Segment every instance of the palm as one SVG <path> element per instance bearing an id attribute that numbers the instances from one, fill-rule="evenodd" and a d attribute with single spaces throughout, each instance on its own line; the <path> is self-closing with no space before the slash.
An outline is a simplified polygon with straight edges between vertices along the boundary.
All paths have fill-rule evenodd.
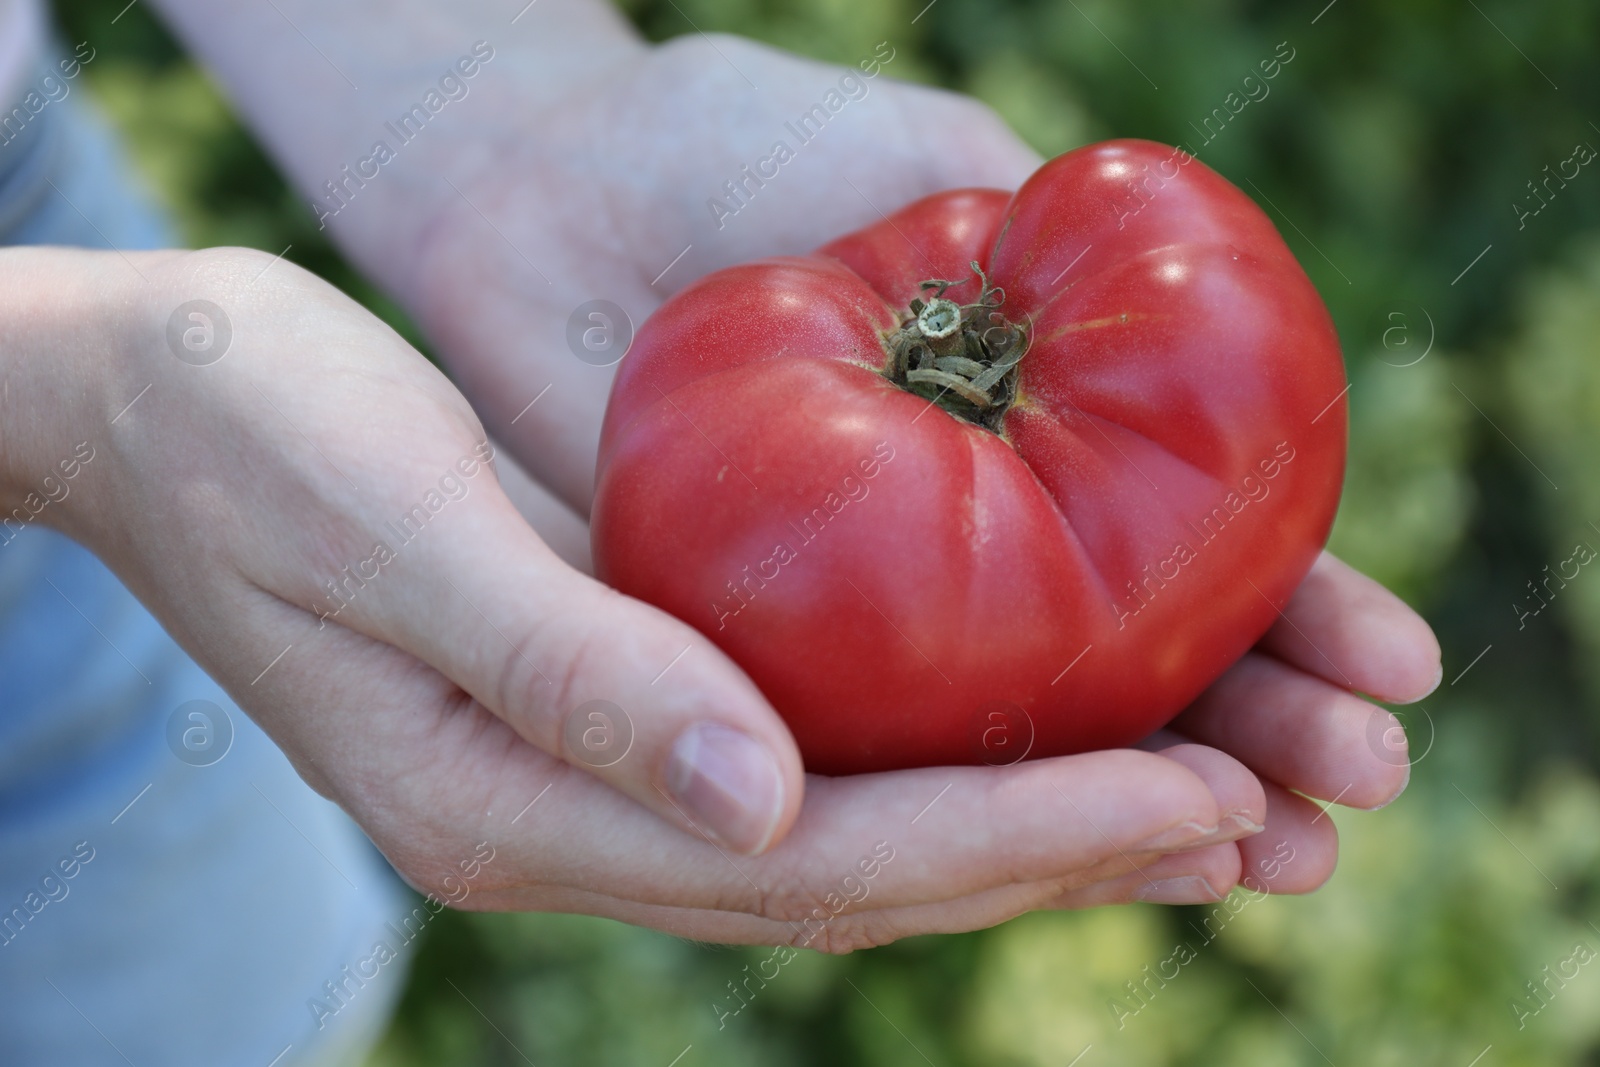
<path id="1" fill-rule="evenodd" d="M 965 98 L 879 78 L 860 80 L 866 95 L 848 102 L 804 145 L 784 126 L 823 99 L 845 70 L 802 60 L 735 38 L 695 38 L 656 49 L 599 93 L 583 87 L 501 129 L 474 169 L 450 180 L 460 193 L 449 198 L 416 262 L 423 275 L 412 286 L 424 324 L 444 348 L 452 368 L 489 425 L 541 480 L 582 510 L 592 489 L 593 459 L 612 371 L 583 364 L 567 350 L 566 321 L 577 305 L 598 298 L 615 302 L 640 324 L 666 295 L 706 272 L 761 256 L 804 252 L 931 191 L 964 185 L 1017 186 L 1039 159 L 985 108 Z M 714 197 L 739 208 L 724 188 L 782 139 L 796 152 L 764 186 L 746 179 L 743 208 L 719 221 L 707 204 Z M 549 384 L 535 417 L 516 417 Z M 926 135 L 931 123 L 941 130 L 943 140 Z"/>

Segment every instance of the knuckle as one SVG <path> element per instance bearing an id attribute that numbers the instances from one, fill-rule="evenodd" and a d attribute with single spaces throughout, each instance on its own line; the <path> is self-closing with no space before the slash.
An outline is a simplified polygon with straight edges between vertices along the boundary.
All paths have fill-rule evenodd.
<path id="1" fill-rule="evenodd" d="M 507 635 L 510 646 L 502 662 L 493 690 L 499 708 L 514 725 L 518 733 L 550 753 L 566 758 L 562 737 L 562 727 L 566 716 L 575 706 L 587 678 L 593 677 L 599 652 L 593 633 L 584 632 L 560 659 L 559 670 L 542 669 L 538 664 L 542 658 L 547 668 L 555 666 L 548 655 L 539 654 L 557 643 L 547 638 L 549 628 L 559 622 L 570 623 L 568 619 L 547 616 L 533 621 L 523 635 Z"/>
<path id="2" fill-rule="evenodd" d="M 248 247 L 221 246 L 185 252 L 163 262 L 156 272 L 170 283 L 183 288 L 225 293 L 244 286 L 275 262 L 283 271 L 283 278 L 287 280 L 302 269 L 291 263 L 278 261 L 272 254 Z"/>

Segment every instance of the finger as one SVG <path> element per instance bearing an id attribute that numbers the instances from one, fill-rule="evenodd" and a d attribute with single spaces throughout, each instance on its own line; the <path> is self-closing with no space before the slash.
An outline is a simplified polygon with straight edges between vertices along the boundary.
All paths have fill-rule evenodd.
<path id="1" fill-rule="evenodd" d="M 1260 832 L 1266 813 L 1265 797 L 1260 780 L 1233 755 L 1204 744 L 1198 744 L 1171 730 L 1160 730 L 1135 747 L 1157 753 L 1187 767 L 1205 781 L 1217 801 L 1220 813 L 1219 828 L 1238 831 L 1244 834 Z"/>
<path id="2" fill-rule="evenodd" d="M 1391 803 L 1407 785 L 1410 766 L 1404 751 L 1394 752 L 1395 740 L 1404 734 L 1393 714 L 1271 657 L 1253 653 L 1242 658 L 1171 725 L 1174 731 L 1232 754 L 1257 774 L 1291 789 L 1348 806 L 1369 809 Z"/>
<path id="3" fill-rule="evenodd" d="M 801 944 L 830 951 L 881 943 L 914 933 L 952 932 L 986 926 L 1042 904 L 1066 890 L 1124 874 L 1138 864 L 1158 862 L 1162 854 L 1121 849 L 1106 835 L 1130 836 L 1137 824 L 1118 824 L 1118 810 L 1136 807 L 1136 798 L 1109 796 L 1111 784 L 1135 782 L 1135 797 L 1162 792 L 1158 777 L 1164 770 L 1181 782 L 1187 775 L 1178 764 L 1154 757 L 1124 752 L 1091 773 L 1070 766 L 1072 788 L 1104 800 L 1069 807 L 1102 844 L 1045 867 L 1053 877 L 1014 885 L 1006 880 L 1029 873 L 1017 868 L 1014 843 L 986 829 L 1001 805 L 975 805 L 967 782 L 948 782 L 932 794 L 939 804 L 977 810 L 940 832 L 886 851 L 889 858 L 866 873 L 847 847 L 829 851 L 799 830 L 784 847 L 809 846 L 813 861 L 774 854 L 746 862 L 664 837 L 652 817 L 589 776 L 561 766 L 531 746 L 513 741 L 502 782 L 465 771 L 474 761 L 461 742 L 499 753 L 506 742 L 493 736 L 498 720 L 474 723 L 466 711 L 447 718 L 437 729 L 385 737 L 387 723 L 405 719 L 376 708 L 378 729 L 368 731 L 358 757 L 400 758 L 382 777 L 413 782 L 429 799 L 422 818 L 387 808 L 378 814 L 375 836 L 416 887 L 453 901 L 445 878 L 461 876 L 393 843 L 396 823 L 411 837 L 434 842 L 453 839 L 462 854 L 480 837 L 494 842 L 498 858 L 463 907 L 482 910 L 519 909 L 575 911 L 609 916 L 689 936 L 724 941 Z M 1039 805 L 1017 783 L 990 783 L 990 791 L 1033 813 Z M 863 818 L 873 810 L 903 817 L 913 803 L 854 804 Z M 953 836 L 969 844 L 941 855 L 917 855 L 907 850 L 920 843 L 940 848 Z M 1016 837 L 1033 841 L 1042 827 L 1002 818 Z M 794 888 L 779 884 L 794 863 L 802 868 Z M 859 916 L 833 926 L 846 900 Z M 988 877 L 963 882 L 954 871 L 988 871 Z M 831 927 L 815 944 L 805 935 L 816 931 L 820 920 Z M 868 914 L 884 908 L 897 913 L 882 923 Z M 922 803 L 907 828 L 936 808 Z M 447 785 L 430 785 L 425 776 L 435 769 Z M 822 834 L 836 843 L 842 819 Z M 991 778 L 998 772 L 974 768 L 966 775 Z M 596 840 L 608 842 L 603 857 L 593 854 Z M 449 846 L 434 845 L 427 852 L 448 854 Z M 645 900 L 613 895 L 631 891 Z"/>
<path id="4" fill-rule="evenodd" d="M 1153 864 L 1163 859 L 1159 853 L 1139 853 L 1115 859 L 1063 879 L 1004 886 L 948 901 L 891 908 L 866 907 L 871 890 L 859 902 L 841 898 L 835 910 L 819 906 L 798 921 L 781 922 L 744 912 L 687 908 L 643 903 L 596 892 L 558 888 L 534 890 L 531 894 L 514 892 L 472 893 L 456 907 L 480 911 L 529 910 L 596 915 L 656 929 L 675 936 L 731 944 L 788 945 L 832 954 L 879 946 L 907 936 L 964 932 L 989 927 L 1031 910 L 1049 906 L 1065 892 L 1126 875 L 1139 864 Z M 1224 874 L 1217 874 L 1218 884 L 1232 886 Z M 1237 870 L 1237 850 L 1232 869 Z"/>
<path id="5" fill-rule="evenodd" d="M 298 766 L 318 779 L 328 793 L 356 812 L 414 887 L 469 910 L 535 909 L 597 914 L 699 939 L 750 944 L 790 944 L 834 953 L 880 944 L 908 935 L 980 929 L 1046 904 L 1063 893 L 1162 859 L 1158 852 L 1119 852 L 1102 862 L 1048 881 L 1001 886 L 954 900 L 880 909 L 882 894 L 846 903 L 819 893 L 811 911 L 781 921 L 756 914 L 637 901 L 603 892 L 542 885 L 562 864 L 519 864 L 515 838 L 535 826 L 582 853 L 603 836 L 620 811 L 639 821 L 650 817 L 591 777 L 564 767 L 509 734 L 509 728 L 475 706 L 440 715 L 452 688 L 442 676 L 398 652 L 345 630 L 329 630 L 321 647 L 289 663 L 261 692 L 268 701 L 291 697 L 300 743 L 288 746 Z M 483 854 L 478 840 L 494 842 L 493 857 L 476 876 L 439 860 Z M 319 774 L 329 763 L 310 754 L 332 750 L 347 759 L 334 787 Z M 399 798 L 363 794 L 360 783 L 387 784 L 407 781 L 408 792 Z M 386 693 L 378 679 L 399 684 L 412 699 L 372 706 L 371 695 Z M 1215 864 L 1204 856 L 1190 866 L 1216 881 Z M 361 706 L 371 717 L 329 713 L 352 703 Z M 856 867 L 853 892 L 873 891 Z M 536 808 L 549 791 L 569 802 Z M 630 880 L 602 876 L 600 884 L 628 888 Z M 1103 783 L 1084 775 L 1075 784 L 1095 790 Z M 879 872 L 878 889 L 888 886 L 888 869 Z M 273 601 L 271 609 L 293 616 L 293 610 Z M 420 798 L 421 810 L 405 809 Z M 622 851 L 637 853 L 626 840 Z M 299 694 L 318 694 L 310 703 Z"/>
<path id="6" fill-rule="evenodd" d="M 1177 854 L 1125 853 L 1057 881 L 1033 881 L 1016 886 L 1003 886 L 949 901 L 884 909 L 859 921 L 852 919 L 830 929 L 827 950 L 847 950 L 881 944 L 914 934 L 981 929 L 1046 904 L 1063 910 L 1144 900 L 1158 904 L 1203 904 L 1221 900 L 1240 879 L 1240 850 L 1230 843 L 1195 847 Z M 1164 732 L 1141 746 L 1188 767 L 1205 781 L 1225 814 L 1221 817 L 1249 833 L 1263 829 L 1257 820 L 1266 818 L 1266 797 L 1260 781 L 1229 755 Z M 671 923 L 693 929 L 715 929 L 718 938 L 763 944 L 780 940 L 785 928 L 725 913 L 695 912 L 672 915 L 652 914 L 650 924 Z M 568 904 L 591 910 L 598 902 L 586 897 Z"/>
<path id="7" fill-rule="evenodd" d="M 965 932 L 988 928 L 1030 911 L 1046 907 L 1063 893 L 1061 885 L 1051 881 L 1001 887 L 951 901 L 905 907 L 861 910 L 846 908 L 832 914 L 819 907 L 814 914 L 795 921 L 781 922 L 746 913 L 684 908 L 647 904 L 589 892 L 558 890 L 542 894 L 533 910 L 595 915 L 651 928 L 679 937 L 728 944 L 788 946 L 836 955 L 889 944 L 904 937 Z M 509 910 L 503 899 L 473 894 L 461 904 L 465 910 Z"/>
<path id="8" fill-rule="evenodd" d="M 1422 699 L 1437 687 L 1443 675 L 1439 642 L 1425 621 L 1392 593 L 1325 551 L 1319 558 L 1258 647 L 1292 665 L 1332 683 L 1394 703 L 1407 703 Z"/>
<path id="9" fill-rule="evenodd" d="M 1225 843 L 1181 854 L 1164 856 L 1156 862 L 1131 873 L 1065 892 L 1050 904 L 1051 910 L 1072 910 L 1116 904 L 1142 902 L 1173 905 L 1214 903 L 1224 898 L 1238 882 L 1241 872 L 1241 850 L 1236 843 Z"/>
<path id="10" fill-rule="evenodd" d="M 1248 891 L 1281 894 L 1304 894 L 1319 888 L 1331 877 L 1337 864 L 1338 834 L 1333 822 L 1318 804 L 1267 782 L 1268 814 L 1266 830 L 1238 843 L 1242 872 L 1240 882 Z"/>
<path id="11" fill-rule="evenodd" d="M 669 839 L 638 812 L 595 783 L 561 782 L 541 804 L 542 817 L 527 837 L 507 844 L 513 855 L 524 855 L 542 884 L 604 892 L 650 903 L 750 913 L 778 921 L 796 921 L 876 878 L 866 909 L 944 902 L 1010 885 L 1073 878 L 1107 860 L 1178 848 L 1213 831 L 1219 812 L 1203 781 L 1175 761 L 1139 752 L 1113 751 L 1029 763 L 1007 768 L 940 768 L 808 781 L 806 809 L 781 846 L 754 860 L 737 859 L 704 843 Z M 598 862 L 588 841 L 600 831 L 609 845 L 603 863 Z"/>
<path id="12" fill-rule="evenodd" d="M 412 558 L 399 560 L 405 580 L 374 612 L 378 634 L 438 669 L 537 748 L 584 770 L 678 826 L 704 833 L 736 853 L 758 854 L 781 836 L 799 810 L 804 783 L 800 757 L 787 728 L 746 676 L 701 634 L 654 608 L 624 597 L 560 564 L 500 495 L 483 494 L 463 502 L 457 523 L 422 540 Z"/>
<path id="13" fill-rule="evenodd" d="M 482 709 L 463 709 L 450 717 L 426 752 L 399 752 L 415 743 L 369 736 L 368 744 L 388 751 L 389 776 L 412 782 L 430 801 L 406 816 L 380 809 L 365 823 L 381 844 L 392 834 L 429 838 L 477 832 L 494 841 L 501 857 L 479 890 L 500 893 L 498 907 L 540 907 L 551 888 L 570 888 L 658 905 L 747 913 L 779 922 L 799 921 L 872 883 L 867 909 L 935 903 L 1017 883 L 1070 879 L 1104 861 L 1152 850 L 1137 838 L 1153 839 L 1160 849 L 1182 846 L 1183 840 L 1214 825 L 1217 807 L 1202 781 L 1174 761 L 1131 751 L 1097 753 L 1006 768 L 953 768 L 810 781 L 806 811 L 783 844 L 760 858 L 743 859 L 708 843 L 665 832 L 655 817 L 590 776 L 560 764 L 526 743 L 509 747 L 496 733 L 510 730 Z M 496 774 L 468 776 L 456 769 L 471 758 L 454 753 L 466 744 L 496 752 Z M 415 864 L 408 875 L 415 885 L 429 885 L 429 872 Z M 450 815 L 467 808 L 466 832 Z"/>
<path id="14" fill-rule="evenodd" d="M 325 625 L 283 600 L 251 588 L 250 601 L 277 622 L 221 675 L 249 680 L 289 641 L 296 648 L 250 688 L 258 699 L 273 694 L 298 766 L 313 778 L 323 773 L 310 760 L 332 757 L 340 772 L 321 777 L 414 884 L 429 884 L 446 843 L 474 833 L 505 845 L 482 890 L 562 886 L 670 906 L 743 911 L 784 922 L 808 914 L 848 877 L 859 878 L 877 845 L 899 855 L 894 875 L 872 896 L 872 908 L 935 903 L 1009 885 L 1063 879 L 1124 853 L 1175 849 L 1215 831 L 1221 812 L 1205 781 L 1177 761 L 1129 749 L 1042 760 L 1005 768 L 934 768 L 838 779 L 814 778 L 789 794 L 809 793 L 806 809 L 782 846 L 750 861 L 711 841 L 665 831 L 657 817 L 584 766 L 522 739 L 513 714 L 497 714 L 467 697 L 450 677 L 391 645 L 338 625 Z M 509 678 L 536 694 L 523 705 L 535 715 L 546 692 L 528 660 L 557 651 L 545 673 L 580 699 L 597 677 L 610 695 L 637 686 L 636 737 L 630 754 L 604 772 L 643 764 L 649 728 L 675 714 L 703 713 L 721 698 L 715 653 L 680 658 L 672 619 L 653 630 L 649 610 L 567 571 L 505 535 L 534 538 L 504 499 L 483 492 L 466 500 L 390 565 L 406 569 L 382 579 L 360 597 L 420 598 L 408 614 L 387 603 L 371 615 L 414 615 L 416 628 L 460 643 L 429 650 L 461 678 L 488 677 L 487 690 L 511 692 Z M 427 600 L 429 575 L 454 576 L 443 584 L 460 604 Z M 584 624 L 600 627 L 594 646 L 562 648 Z M 456 540 L 471 546 L 472 569 L 454 559 Z M 656 809 L 685 810 L 662 790 Z M 664 665 L 640 672 L 644 649 Z M 247 629 L 242 617 L 225 634 L 233 642 Z M 503 821 L 538 800 L 536 814 Z M 705 829 L 685 812 L 679 822 Z M 730 668 L 734 686 L 749 684 Z"/>
<path id="15" fill-rule="evenodd" d="M 906 937 L 938 933 L 959 933 L 988 928 L 1031 911 L 1073 909 L 1144 900 L 1157 903 L 1196 904 L 1220 901 L 1238 880 L 1239 851 L 1232 843 L 1209 847 L 1183 856 L 1142 855 L 1152 866 L 1102 882 L 1073 878 L 1002 886 L 949 901 L 879 909 L 845 909 L 833 914 L 819 908 L 799 922 L 778 922 L 746 914 L 642 905 L 595 894 L 561 893 L 545 898 L 550 910 L 603 915 L 681 936 L 727 943 L 787 945 L 836 954 L 885 945 Z M 495 903 L 484 899 L 475 904 L 489 911 Z"/>
<path id="16" fill-rule="evenodd" d="M 711 844 L 664 833 L 656 818 L 595 779 L 510 736 L 510 728 L 474 703 L 425 726 L 426 714 L 374 707 L 371 721 L 354 727 L 360 737 L 323 736 L 320 746 L 344 753 L 347 780 L 406 781 L 417 805 L 366 804 L 362 822 L 415 886 L 428 889 L 452 871 L 433 862 L 446 847 L 412 842 L 492 840 L 500 856 L 477 888 L 481 907 L 545 908 L 565 889 L 616 897 L 639 905 L 733 912 L 783 924 L 830 912 L 871 884 L 861 910 L 940 904 L 1021 884 L 1083 885 L 1182 846 L 1219 813 L 1205 783 L 1176 761 L 1140 752 L 1112 751 L 1029 763 L 1010 768 L 943 768 L 811 781 L 807 810 L 782 846 L 752 860 L 737 859 Z M 346 670 L 318 681 L 333 698 L 366 699 L 379 687 L 352 683 Z M 415 687 L 437 678 L 436 699 L 447 698 L 449 683 L 417 664 Z M 336 720 L 312 705 L 303 714 L 325 724 Z M 403 660 L 397 651 L 376 646 L 378 655 Z"/>
<path id="17" fill-rule="evenodd" d="M 389 645 L 331 625 L 264 678 L 260 691 L 288 706 L 298 765 L 317 775 L 315 760 L 333 753 L 340 773 L 327 776 L 333 790 L 414 885 L 429 886 L 450 872 L 446 854 L 482 839 L 493 842 L 500 855 L 475 888 L 536 907 L 540 894 L 558 886 L 664 906 L 745 913 L 780 922 L 798 922 L 872 882 L 867 909 L 935 904 L 1019 884 L 1068 881 L 1109 860 L 1177 848 L 1214 832 L 1221 812 L 1205 780 L 1174 759 L 1124 749 L 1029 762 L 1006 768 L 938 768 L 808 781 L 806 807 L 782 845 L 750 860 L 712 842 L 665 830 L 658 818 L 595 776 L 520 739 L 509 724 L 460 692 L 447 678 Z M 316 628 L 306 612 L 256 592 L 272 612 L 284 615 L 283 633 Z"/>
<path id="18" fill-rule="evenodd" d="M 755 944 L 787 944 L 834 953 L 885 943 L 910 934 L 957 932 L 986 927 L 1045 904 L 1062 893 L 1161 859 L 1156 852 L 1117 852 L 1108 859 L 1049 881 L 1001 886 L 954 900 L 902 907 L 879 908 L 890 875 L 913 870 L 892 860 L 872 879 L 849 867 L 852 886 L 832 885 L 843 899 L 817 892 L 811 911 L 780 920 L 748 912 L 635 900 L 605 892 L 546 884 L 573 860 L 594 862 L 594 844 L 606 840 L 610 857 L 639 854 L 632 841 L 609 839 L 606 832 L 627 818 L 644 823 L 653 818 L 602 784 L 511 736 L 509 727 L 474 704 L 447 712 L 452 686 L 442 676 L 394 649 L 341 629 L 330 629 L 309 654 L 289 661 L 263 685 L 260 697 L 292 708 L 294 742 L 288 747 L 297 765 L 333 797 L 356 813 L 413 887 L 466 910 L 541 910 L 601 915 L 701 940 Z M 596 884 L 618 889 L 674 882 L 678 872 L 667 870 L 617 878 L 602 868 Z M 574 856 L 519 857 L 518 842 L 533 837 L 574 847 Z M 484 853 L 480 840 L 494 844 L 481 870 L 450 862 Z M 372 792 L 398 781 L 408 784 L 399 797 Z M 335 767 L 317 756 L 338 753 L 338 774 L 322 776 Z M 1075 784 L 1097 790 L 1103 782 L 1084 775 Z M 299 613 L 272 600 L 270 610 L 290 617 Z M 337 714 L 354 705 L 365 715 Z M 658 841 L 662 828 L 646 827 Z M 959 795 L 953 787 L 939 802 Z M 385 703 L 393 688 L 401 698 Z"/>
<path id="19" fill-rule="evenodd" d="M 1238 884 L 1251 893 L 1308 893 L 1324 885 L 1337 866 L 1338 832 L 1320 806 L 1271 783 L 1264 783 L 1268 812 L 1264 830 L 1234 842 L 1164 857 L 1133 872 L 1064 893 L 1051 908 L 1078 908 L 1139 901 L 1168 904 L 1202 904 L 1221 900 Z"/>
<path id="20" fill-rule="evenodd" d="M 946 902 L 1018 884 L 1077 879 L 1101 864 L 1130 863 L 1132 854 L 1180 849 L 1236 831 L 1218 829 L 1219 805 L 1206 781 L 1179 761 L 1125 749 L 1038 761 L 1002 768 L 936 768 L 813 782 L 809 807 L 797 825 L 791 854 L 770 857 L 774 878 L 802 884 L 839 863 L 841 842 L 887 840 L 897 853 L 895 876 L 875 899 L 877 907 L 902 907 Z"/>

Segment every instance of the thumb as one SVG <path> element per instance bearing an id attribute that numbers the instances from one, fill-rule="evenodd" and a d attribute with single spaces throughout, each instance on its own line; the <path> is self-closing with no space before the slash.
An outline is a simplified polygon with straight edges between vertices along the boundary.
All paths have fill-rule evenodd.
<path id="1" fill-rule="evenodd" d="M 568 567 L 547 548 L 500 492 L 481 493 L 458 521 L 419 541 L 418 564 L 404 602 L 388 602 L 376 623 L 383 637 L 435 667 L 536 747 L 589 772 L 672 822 L 742 853 L 761 853 L 785 833 L 801 808 L 804 776 L 799 753 L 786 726 L 744 673 L 701 633 L 656 609 L 620 594 Z"/>

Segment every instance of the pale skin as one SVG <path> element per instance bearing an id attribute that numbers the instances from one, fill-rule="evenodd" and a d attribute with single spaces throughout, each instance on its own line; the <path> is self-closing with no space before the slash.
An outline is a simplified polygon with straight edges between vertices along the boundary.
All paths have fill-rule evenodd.
<path id="1" fill-rule="evenodd" d="M 1403 791 L 1409 767 L 1368 740 L 1395 722 L 1355 693 L 1401 703 L 1426 695 L 1440 679 L 1439 647 L 1425 623 L 1394 596 L 1325 554 L 1260 646 L 1144 748 L 989 767 L 937 768 L 836 779 L 806 776 L 786 727 L 748 679 L 693 628 L 589 578 L 584 524 L 610 371 L 576 361 L 564 342 L 568 314 L 598 296 L 643 315 L 697 274 L 766 253 L 803 251 L 928 191 L 962 185 L 1016 186 L 1038 159 L 981 105 L 880 77 L 748 208 L 719 230 L 704 201 L 837 80 L 840 71 L 728 37 L 646 46 L 607 5 L 580 0 L 542 0 L 511 24 L 521 5 L 164 0 L 161 7 L 309 199 L 479 39 L 496 49 L 470 85 L 327 225 L 349 256 L 401 300 L 434 339 L 462 391 L 365 310 L 305 271 L 251 250 L 141 253 L 0 249 L 0 377 L 7 381 L 0 435 L 0 505 L 9 513 L 82 441 L 97 450 L 66 498 L 38 516 L 94 549 L 282 747 L 308 782 L 348 810 L 414 886 L 438 892 L 484 839 L 495 845 L 463 907 L 589 912 L 708 941 L 795 943 L 841 952 L 915 934 L 984 928 L 1030 909 L 1214 901 L 1238 883 L 1294 894 L 1323 884 L 1337 859 L 1336 831 L 1312 798 L 1372 809 Z M 373 541 L 487 438 L 503 443 L 497 474 L 483 470 L 334 617 L 318 621 L 329 578 L 373 553 Z M 595 697 L 625 708 L 637 733 L 627 756 L 608 768 L 586 766 L 562 739 L 566 716 Z M 234 337 L 226 357 L 204 368 L 175 359 L 165 335 L 172 309 L 197 298 L 224 308 Z M 880 840 L 896 851 L 867 894 L 810 935 L 800 926 Z M 687 733 L 707 722 L 738 732 L 740 761 L 689 774 Z M 929 112 L 963 128 L 967 152 L 937 154 L 906 130 Z M 689 244 L 694 248 L 653 287 L 650 281 Z"/>

